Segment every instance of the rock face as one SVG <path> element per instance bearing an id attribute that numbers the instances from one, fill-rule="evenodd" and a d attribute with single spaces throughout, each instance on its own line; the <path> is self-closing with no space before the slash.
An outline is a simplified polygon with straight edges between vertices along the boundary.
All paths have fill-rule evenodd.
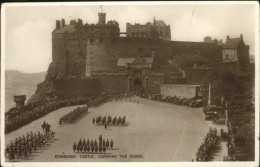
<path id="1" fill-rule="evenodd" d="M 54 89 L 53 88 L 54 81 L 58 79 L 69 78 L 75 78 L 75 79 L 84 77 L 85 75 L 85 61 L 71 61 L 70 63 L 62 62 L 54 62 L 54 61 L 50 63 L 45 80 L 41 83 L 37 85 L 37 89 L 34 95 L 30 98 L 28 102 L 31 102 L 36 100 L 40 100 L 43 98 L 49 97 L 49 96 Z"/>

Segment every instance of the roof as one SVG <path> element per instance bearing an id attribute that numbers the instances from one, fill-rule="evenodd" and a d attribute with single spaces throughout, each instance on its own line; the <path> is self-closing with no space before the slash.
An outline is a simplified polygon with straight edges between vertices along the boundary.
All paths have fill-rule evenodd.
<path id="1" fill-rule="evenodd" d="M 242 38 L 229 38 L 228 40 L 227 38 L 225 45 L 224 43 L 223 48 L 237 48 L 242 40 L 240 39 Z"/>
<path id="2" fill-rule="evenodd" d="M 136 64 L 137 64 L 141 61 L 138 61 L 141 59 L 142 61 L 142 63 L 147 64 L 152 64 L 153 62 L 153 58 L 151 57 L 145 57 L 141 58 L 120 58 L 118 60 L 117 66 L 126 66 L 126 64 L 133 64 L 131 63 Z"/>
<path id="3" fill-rule="evenodd" d="M 73 25 L 65 25 L 65 26 L 57 30 L 58 29 L 54 30 L 53 34 L 54 33 L 71 33 L 75 32 L 75 26 Z"/>

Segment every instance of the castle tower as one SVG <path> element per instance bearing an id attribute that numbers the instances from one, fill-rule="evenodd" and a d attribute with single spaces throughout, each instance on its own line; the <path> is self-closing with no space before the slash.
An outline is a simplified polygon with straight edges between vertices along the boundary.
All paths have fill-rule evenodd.
<path id="1" fill-rule="evenodd" d="M 24 107 L 25 105 L 26 95 L 17 95 L 19 96 L 14 96 L 14 100 L 16 104 L 16 108 L 19 109 Z"/>
<path id="2" fill-rule="evenodd" d="M 98 18 L 99 16 L 98 20 L 98 24 L 105 25 L 106 23 L 106 13 L 100 12 L 102 13 L 98 13 Z"/>

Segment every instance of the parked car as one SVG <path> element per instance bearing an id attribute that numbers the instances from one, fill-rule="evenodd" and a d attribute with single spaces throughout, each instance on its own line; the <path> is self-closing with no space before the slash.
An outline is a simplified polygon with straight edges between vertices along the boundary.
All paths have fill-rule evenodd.
<path id="1" fill-rule="evenodd" d="M 216 118 L 217 114 L 218 113 L 213 111 L 209 111 L 207 112 L 206 112 L 205 116 L 205 120 L 214 120 Z"/>

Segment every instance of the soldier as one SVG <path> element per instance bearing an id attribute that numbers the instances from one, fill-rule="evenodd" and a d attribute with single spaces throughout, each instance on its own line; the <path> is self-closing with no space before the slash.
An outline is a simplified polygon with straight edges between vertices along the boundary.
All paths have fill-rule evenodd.
<path id="1" fill-rule="evenodd" d="M 106 145 L 107 149 L 109 146 L 109 142 L 107 138 Z"/>
<path id="2" fill-rule="evenodd" d="M 105 125 L 105 129 L 107 129 L 107 123 L 105 123 L 104 127 Z"/>
<path id="3" fill-rule="evenodd" d="M 113 148 L 113 140 L 111 139 L 110 143 L 110 147 Z"/>
<path id="4" fill-rule="evenodd" d="M 85 146 L 84 144 L 83 147 L 84 152 L 86 152 L 87 148 L 86 144 Z"/>
<path id="5" fill-rule="evenodd" d="M 46 126 L 45 119 L 42 125 L 43 133 L 44 131 Z"/>
<path id="6" fill-rule="evenodd" d="M 103 141 L 103 147 L 107 146 L 106 145 L 106 143 L 104 139 Z"/>
<path id="7" fill-rule="evenodd" d="M 89 146 L 90 144 L 90 142 L 88 138 L 87 141 L 86 145 Z"/>
<path id="8" fill-rule="evenodd" d="M 105 154 L 106 151 L 106 147 L 103 147 L 103 153 Z"/>
<path id="9" fill-rule="evenodd" d="M 87 140 L 83 139 L 83 143 L 82 143 L 84 147 L 86 145 L 86 141 Z"/>
<path id="10" fill-rule="evenodd" d="M 97 141 L 95 139 L 94 144 L 94 146 L 97 146 Z"/>
<path id="11" fill-rule="evenodd" d="M 98 150 L 98 146 L 95 146 L 95 151 L 97 154 Z"/>
<path id="12" fill-rule="evenodd" d="M 100 141 L 102 142 L 102 137 L 100 133 L 99 140 Z"/>
<path id="13" fill-rule="evenodd" d="M 93 124 L 95 124 L 95 118 L 93 118 Z"/>
<path id="14" fill-rule="evenodd" d="M 93 147 L 93 140 L 91 138 L 90 146 Z"/>
<path id="15" fill-rule="evenodd" d="M 99 146 L 99 151 L 101 154 L 102 150 L 102 146 L 103 145 Z"/>
<path id="16" fill-rule="evenodd" d="M 80 145 L 82 145 L 82 140 L 80 139 L 78 143 Z"/>
<path id="17" fill-rule="evenodd" d="M 93 154 L 94 150 L 94 146 L 91 146 L 91 151 Z"/>
<path id="18" fill-rule="evenodd" d="M 74 153 L 75 151 L 77 146 L 75 141 L 74 143 L 73 146 Z"/>

